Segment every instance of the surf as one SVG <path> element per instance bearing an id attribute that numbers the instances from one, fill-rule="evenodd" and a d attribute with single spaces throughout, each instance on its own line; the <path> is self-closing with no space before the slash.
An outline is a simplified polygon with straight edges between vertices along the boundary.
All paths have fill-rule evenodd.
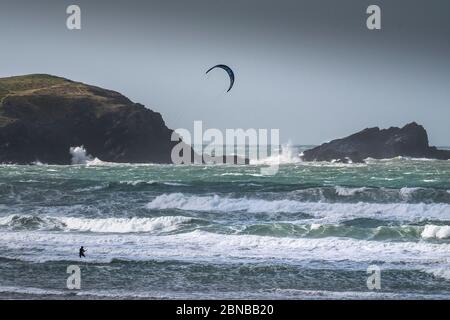
<path id="1" fill-rule="evenodd" d="M 440 203 L 430 204 L 420 203 L 416 204 L 404 203 L 369 203 L 365 202 L 351 203 L 307 202 L 292 200 L 268 200 L 248 197 L 238 198 L 228 196 L 210 195 L 202 195 L 202 196 L 179 193 L 171 193 L 158 196 L 147 204 L 146 208 L 150 210 L 164 210 L 177 209 L 187 211 L 204 211 L 230 214 L 239 212 L 276 214 L 277 213 L 306 213 L 329 222 L 337 222 L 354 217 L 359 217 L 396 220 L 415 220 L 419 221 L 425 218 L 429 219 L 444 220 L 449 219 L 450 204 Z"/>
<path id="2" fill-rule="evenodd" d="M 103 233 L 153 233 L 172 232 L 182 227 L 195 222 L 200 222 L 200 219 L 195 219 L 190 217 L 180 216 L 165 216 L 150 218 L 140 218 L 136 217 L 126 218 L 90 218 L 68 217 L 52 217 L 46 216 L 42 217 L 27 215 L 11 215 L 0 218 L 0 226 L 7 227 L 13 230 L 45 230 L 86 232 Z"/>

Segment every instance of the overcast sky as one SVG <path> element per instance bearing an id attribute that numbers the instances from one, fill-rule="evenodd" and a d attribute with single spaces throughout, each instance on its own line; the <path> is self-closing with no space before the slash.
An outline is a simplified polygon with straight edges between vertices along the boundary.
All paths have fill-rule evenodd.
<path id="1" fill-rule="evenodd" d="M 67 1 L 63 0 L 45 1 L 1 0 L 0 5 L 0 76 L 40 73 L 52 74 L 118 91 L 135 101 L 161 112 L 168 126 L 172 128 L 192 128 L 193 120 L 203 120 L 206 127 L 219 128 L 279 128 L 283 141 L 304 144 L 318 144 L 331 139 L 344 136 L 369 126 L 400 126 L 415 120 L 427 127 L 432 145 L 450 145 L 450 0 L 398 0 L 394 1 L 340 0 L 175 0 Z M 69 31 L 66 27 L 66 6 L 77 3 L 82 9 L 82 31 Z M 382 31 L 371 31 L 366 28 L 366 8 L 371 4 L 378 4 L 382 9 Z M 227 94 L 228 82 L 226 73 L 217 69 L 206 77 L 204 73 L 209 67 L 220 63 L 227 64 L 234 69 L 236 76 L 235 87 Z"/>

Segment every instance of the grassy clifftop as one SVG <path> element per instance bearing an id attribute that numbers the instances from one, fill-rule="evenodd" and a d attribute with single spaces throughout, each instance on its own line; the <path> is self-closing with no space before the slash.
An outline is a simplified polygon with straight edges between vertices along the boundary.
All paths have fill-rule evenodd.
<path id="1" fill-rule="evenodd" d="M 49 116 L 54 116 L 55 113 L 62 112 L 70 105 L 71 107 L 77 101 L 85 105 L 87 102 L 91 107 L 92 111 L 98 116 L 117 107 L 128 106 L 133 104 L 128 98 L 114 91 L 108 90 L 59 77 L 45 74 L 33 74 L 31 75 L 17 76 L 4 78 L 0 78 L 0 126 L 6 125 L 14 121 L 18 117 L 26 117 L 27 114 L 33 113 L 41 118 Z M 10 105 L 14 105 L 14 109 L 6 107 Z M 58 108 L 62 110 L 54 110 Z"/>
<path id="2" fill-rule="evenodd" d="M 5 93 L 17 93 L 24 92 L 30 90 L 35 90 L 52 86 L 73 83 L 75 83 L 71 81 L 63 78 L 50 75 L 42 74 L 33 74 L 31 75 L 17 76 L 2 78 L 0 78 L 0 98 Z"/>

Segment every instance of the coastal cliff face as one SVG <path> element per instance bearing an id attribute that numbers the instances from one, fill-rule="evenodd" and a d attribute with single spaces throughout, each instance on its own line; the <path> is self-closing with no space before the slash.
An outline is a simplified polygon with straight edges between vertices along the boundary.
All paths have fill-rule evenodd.
<path id="1" fill-rule="evenodd" d="M 160 114 L 131 101 L 124 96 L 116 92 L 50 75 L 29 75 L 0 79 L 0 163 L 28 164 L 37 161 L 49 164 L 71 164 L 70 147 L 83 145 L 89 154 L 104 161 L 131 163 L 171 163 L 171 151 L 176 142 L 171 141 L 172 131 L 165 124 Z"/>
<path id="2" fill-rule="evenodd" d="M 422 158 L 442 159 L 445 160 L 450 159 L 450 151 L 439 150 L 435 147 L 430 147 L 427 133 L 423 126 L 413 122 L 401 128 L 395 127 L 381 130 L 377 127 L 365 129 L 359 132 L 344 138 L 334 140 L 304 152 L 302 158 L 306 161 L 324 161 L 355 162 L 362 162 L 366 158 L 373 158 L 377 159 L 390 158 L 401 156 L 409 157 Z"/>

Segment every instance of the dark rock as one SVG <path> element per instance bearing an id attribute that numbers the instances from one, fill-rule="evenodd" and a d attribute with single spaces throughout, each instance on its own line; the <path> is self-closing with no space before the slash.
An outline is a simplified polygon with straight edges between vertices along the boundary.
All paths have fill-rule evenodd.
<path id="1" fill-rule="evenodd" d="M 131 101 L 119 93 L 49 75 L 30 75 L 0 79 L 0 163 L 9 163 L 26 164 L 38 161 L 49 164 L 71 164 L 70 147 L 84 146 L 89 154 L 104 161 L 128 163 L 171 163 L 171 150 L 177 142 L 171 141 L 172 131 L 165 124 L 160 114 Z"/>
<path id="2" fill-rule="evenodd" d="M 377 127 L 373 128 L 368 128 L 359 132 L 342 139 L 338 139 L 306 151 L 303 154 L 303 160 L 308 161 L 328 161 L 351 162 L 362 162 L 368 157 L 377 159 L 390 158 L 401 156 L 419 158 L 445 159 L 450 159 L 450 151 L 443 150 L 439 150 L 435 147 L 430 147 L 427 133 L 423 126 L 414 122 L 404 126 L 403 128 L 393 127 L 381 130 Z"/>

